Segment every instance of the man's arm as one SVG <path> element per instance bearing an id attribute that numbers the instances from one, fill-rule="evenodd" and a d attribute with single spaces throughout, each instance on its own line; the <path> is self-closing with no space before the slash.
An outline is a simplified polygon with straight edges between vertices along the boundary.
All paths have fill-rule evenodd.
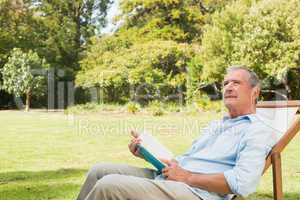
<path id="1" fill-rule="evenodd" d="M 162 170 L 163 174 L 166 178 L 168 180 L 178 181 L 183 182 L 193 187 L 201 188 L 202 189 L 211 192 L 213 192 L 221 194 L 227 194 L 231 193 L 230 187 L 229 186 L 223 174 L 224 173 L 212 174 L 205 174 L 193 173 L 183 169 L 175 162 L 169 162 L 167 167 Z"/>
<path id="2" fill-rule="evenodd" d="M 187 182 L 187 184 L 193 187 L 197 187 L 205 190 L 211 192 L 213 192 L 221 194 L 228 194 L 232 193 L 228 184 L 223 174 L 224 173 L 212 174 L 193 174 L 193 172 Z"/>
<path id="3" fill-rule="evenodd" d="M 184 182 L 190 186 L 197 187 L 212 192 L 223 194 L 228 194 L 230 193 L 237 194 L 244 197 L 255 191 L 260 179 L 265 163 L 265 159 L 267 155 L 276 141 L 273 132 L 270 130 L 266 131 L 259 127 L 246 136 L 241 143 L 241 149 L 237 157 L 235 165 L 232 169 L 227 170 L 222 173 L 210 174 L 197 174 L 187 171 L 180 167 L 175 163 L 168 163 L 168 167 L 163 170 L 166 179 Z"/>

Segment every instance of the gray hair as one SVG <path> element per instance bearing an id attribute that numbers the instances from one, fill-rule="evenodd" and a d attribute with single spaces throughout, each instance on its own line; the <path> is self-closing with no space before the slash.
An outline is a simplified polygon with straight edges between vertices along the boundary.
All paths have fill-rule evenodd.
<path id="1" fill-rule="evenodd" d="M 243 65 L 235 65 L 228 67 L 226 70 L 227 74 L 234 71 L 238 70 L 242 70 L 246 71 L 249 75 L 249 80 L 248 80 L 250 85 L 251 85 L 252 88 L 257 86 L 260 87 L 260 81 L 256 73 L 248 68 L 247 66 Z"/>

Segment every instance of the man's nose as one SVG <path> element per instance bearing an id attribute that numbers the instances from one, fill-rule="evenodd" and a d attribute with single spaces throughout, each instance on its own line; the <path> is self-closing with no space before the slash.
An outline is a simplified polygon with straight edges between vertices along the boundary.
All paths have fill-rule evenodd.
<path id="1" fill-rule="evenodd" d="M 232 88 L 224 88 L 223 90 L 223 94 L 231 94 L 233 90 Z"/>

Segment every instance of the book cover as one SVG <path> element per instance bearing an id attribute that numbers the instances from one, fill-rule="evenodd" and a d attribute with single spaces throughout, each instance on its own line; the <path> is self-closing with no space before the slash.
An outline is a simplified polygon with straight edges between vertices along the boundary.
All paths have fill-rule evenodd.
<path id="1" fill-rule="evenodd" d="M 147 161 L 153 165 L 158 171 L 160 174 L 161 172 L 161 171 L 166 165 L 159 160 L 159 159 L 163 159 L 170 160 L 173 158 L 173 154 L 154 137 L 149 133 L 145 132 L 144 132 L 138 136 L 141 140 L 141 144 L 137 147 L 139 148 L 139 152 L 145 159 Z"/>

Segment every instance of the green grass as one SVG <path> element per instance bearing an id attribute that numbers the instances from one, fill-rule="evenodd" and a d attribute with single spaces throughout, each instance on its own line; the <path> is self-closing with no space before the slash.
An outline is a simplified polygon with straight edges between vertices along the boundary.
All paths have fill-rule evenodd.
<path id="1" fill-rule="evenodd" d="M 212 119 L 218 118 L 221 114 L 211 113 L 204 113 L 197 115 L 185 115 L 178 113 L 155 117 L 143 114 L 134 115 L 122 113 L 93 113 L 74 116 L 56 112 L 39 112 L 35 111 L 27 113 L 18 111 L 0 111 L 0 200 L 64 200 L 75 199 L 84 180 L 86 171 L 95 163 L 102 162 L 127 163 L 138 166 L 149 166 L 144 162 L 135 158 L 128 152 L 127 145 L 130 139 L 129 130 L 133 128 L 140 130 L 144 128 L 151 131 L 161 141 L 176 154 L 183 153 L 197 136 L 201 128 Z M 300 136 L 298 135 L 283 153 L 283 176 L 285 199 L 290 200 L 300 199 Z M 272 199 L 272 179 L 269 171 L 263 178 L 257 192 L 250 196 L 249 200 L 267 200 Z"/>

